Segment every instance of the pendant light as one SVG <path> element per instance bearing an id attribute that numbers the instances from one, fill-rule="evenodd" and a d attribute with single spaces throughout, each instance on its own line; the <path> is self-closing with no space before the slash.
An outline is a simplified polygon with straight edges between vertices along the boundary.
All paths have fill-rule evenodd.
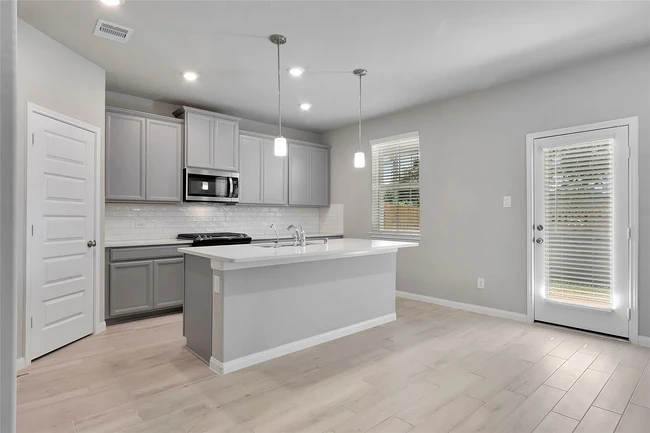
<path id="1" fill-rule="evenodd" d="M 280 59 L 280 46 L 286 43 L 287 40 L 285 36 L 278 34 L 274 34 L 269 37 L 270 41 L 277 46 L 277 62 L 278 84 L 278 135 L 274 140 L 274 155 L 276 156 L 283 157 L 287 155 L 287 140 L 282 135 L 281 97 L 281 82 Z"/>
<path id="2" fill-rule="evenodd" d="M 367 74 L 367 70 L 363 69 L 357 69 L 353 71 L 354 75 L 359 76 L 359 128 L 358 143 L 359 147 L 358 151 L 354 154 L 354 168 L 365 168 L 365 155 L 361 147 L 361 137 L 362 133 L 361 126 L 362 117 L 361 119 L 362 97 L 362 77 Z"/>

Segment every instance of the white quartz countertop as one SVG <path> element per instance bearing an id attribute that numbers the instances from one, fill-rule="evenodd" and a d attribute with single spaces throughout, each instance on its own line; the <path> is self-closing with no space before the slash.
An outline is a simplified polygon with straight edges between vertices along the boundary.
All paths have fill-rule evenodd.
<path id="1" fill-rule="evenodd" d="M 147 246 L 174 245 L 189 245 L 193 242 L 190 240 L 166 239 L 150 239 L 146 240 L 109 240 L 105 241 L 105 247 L 108 248 L 124 247 Z"/>
<path id="2" fill-rule="evenodd" d="M 129 247 L 142 246 L 178 245 L 182 245 L 183 244 L 188 245 L 192 243 L 192 240 L 166 239 L 129 240 L 109 240 L 105 241 L 105 248 Z M 318 233 L 320 234 L 307 235 L 307 239 L 320 239 L 330 237 L 339 237 L 344 235 L 341 233 Z M 254 237 L 251 239 L 255 242 L 270 242 L 276 239 L 274 237 L 269 237 L 265 236 L 259 237 Z M 290 236 L 280 236 L 281 241 L 284 241 L 292 239 Z"/>
<path id="3" fill-rule="evenodd" d="M 258 263 L 261 267 L 265 264 L 284 263 L 339 258 L 394 252 L 400 248 L 417 247 L 419 243 L 394 241 L 345 238 L 343 239 L 332 239 L 327 244 L 319 242 L 304 247 L 284 246 L 279 248 L 267 247 L 262 247 L 263 244 L 240 245 L 179 248 L 178 252 L 210 259 L 214 262 L 233 263 L 231 264 Z"/>

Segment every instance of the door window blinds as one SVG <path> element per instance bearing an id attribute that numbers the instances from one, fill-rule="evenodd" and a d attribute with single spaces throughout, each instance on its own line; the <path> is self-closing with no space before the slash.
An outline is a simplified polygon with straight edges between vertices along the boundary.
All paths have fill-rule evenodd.
<path id="1" fill-rule="evenodd" d="M 545 261 L 546 299 L 595 307 L 612 308 L 613 258 L 613 140 L 602 140 L 570 146 L 544 149 L 545 233 Z"/>
<path id="2" fill-rule="evenodd" d="M 416 237 L 420 235 L 420 198 L 419 175 L 420 158 L 419 145 L 419 134 L 415 132 L 372 142 L 371 150 L 372 166 L 372 234 L 379 236 L 412 236 Z"/>

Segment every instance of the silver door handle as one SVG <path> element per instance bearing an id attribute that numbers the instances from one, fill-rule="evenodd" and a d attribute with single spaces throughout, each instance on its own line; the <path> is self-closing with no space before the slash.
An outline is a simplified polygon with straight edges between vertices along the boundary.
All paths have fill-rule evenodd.
<path id="1" fill-rule="evenodd" d="M 90 240 L 87 242 L 87 246 L 90 248 L 95 247 L 97 245 L 96 241 L 92 240 Z"/>
<path id="2" fill-rule="evenodd" d="M 539 224 L 541 225 L 537 225 L 536 228 L 539 231 L 543 231 L 544 228 L 543 225 Z"/>
<path id="3" fill-rule="evenodd" d="M 534 241 L 538 244 L 543 244 L 544 240 L 542 238 L 538 238 Z"/>

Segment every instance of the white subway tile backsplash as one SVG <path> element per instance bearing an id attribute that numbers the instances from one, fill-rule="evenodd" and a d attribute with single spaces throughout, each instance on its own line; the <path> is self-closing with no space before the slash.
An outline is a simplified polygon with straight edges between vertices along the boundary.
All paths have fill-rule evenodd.
<path id="1" fill-rule="evenodd" d="M 160 205 L 152 204 L 130 205 L 106 203 L 105 214 L 105 236 L 108 241 L 162 239 L 174 239 L 178 233 L 211 232 L 222 232 L 229 231 L 246 233 L 253 237 L 271 237 L 275 234 L 269 227 L 271 223 L 275 223 L 280 233 L 290 224 L 302 225 L 308 235 L 323 233 L 343 233 L 343 204 L 334 204 L 327 208 L 263 207 L 238 205 L 234 206 L 183 203 L 178 205 L 168 204 Z"/>

